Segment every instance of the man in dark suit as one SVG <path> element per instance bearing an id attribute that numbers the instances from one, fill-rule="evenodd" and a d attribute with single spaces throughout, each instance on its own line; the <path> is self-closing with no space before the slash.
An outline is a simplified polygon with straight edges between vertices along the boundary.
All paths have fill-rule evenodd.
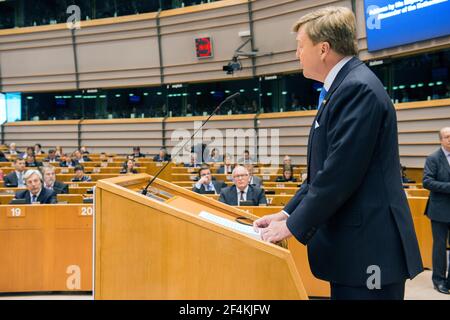
<path id="1" fill-rule="evenodd" d="M 156 162 L 161 162 L 170 161 L 171 159 L 170 155 L 168 155 L 167 150 L 165 148 L 161 148 L 158 155 L 154 156 L 153 161 Z M 136 154 L 135 157 L 137 157 Z"/>
<path id="2" fill-rule="evenodd" d="M 15 170 L 4 177 L 4 183 L 5 187 L 24 187 L 25 185 L 23 178 L 25 171 L 26 164 L 24 159 L 18 158 L 16 158 L 13 165 L 15 169 Z"/>
<path id="3" fill-rule="evenodd" d="M 233 168 L 232 161 L 231 157 L 227 155 L 224 160 L 224 164 L 220 166 L 218 170 L 217 171 L 218 174 L 232 174 Z"/>
<path id="4" fill-rule="evenodd" d="M 40 172 L 36 170 L 29 170 L 25 173 L 24 178 L 27 188 L 28 189 L 16 192 L 15 197 L 17 199 L 25 199 L 27 204 L 39 203 L 42 204 L 52 204 L 57 203 L 56 193 L 43 187 L 43 181 L 42 176 Z"/>
<path id="5" fill-rule="evenodd" d="M 193 191 L 200 194 L 206 194 L 206 192 L 213 192 L 216 194 L 220 194 L 221 190 L 228 186 L 222 181 L 218 181 L 213 180 L 209 166 L 202 166 L 199 171 L 199 179 L 193 188 Z"/>
<path id="6" fill-rule="evenodd" d="M 309 134 L 308 153 L 308 178 L 282 212 L 260 218 L 254 222 L 255 229 L 259 230 L 263 241 L 277 242 L 293 235 L 299 241 L 307 246 L 310 266 L 315 277 L 330 282 L 332 299 L 404 299 L 405 279 L 415 277 L 423 268 L 413 222 L 401 181 L 400 173 L 396 115 L 394 107 L 381 82 L 366 65 L 355 57 L 358 51 L 356 44 L 356 24 L 354 14 L 347 8 L 329 7 L 304 15 L 294 27 L 298 40 L 297 56 L 302 63 L 304 76 L 325 83 L 319 98 L 318 111 Z"/>
<path id="7" fill-rule="evenodd" d="M 433 240 L 433 253 L 432 258 L 433 272 L 432 279 L 435 289 L 440 292 L 446 294 L 450 294 L 450 257 L 447 265 L 446 249 L 450 227 L 450 127 L 446 127 L 441 129 L 439 133 L 441 148 L 429 156 L 426 161 L 424 170 L 423 183 L 424 188 L 431 190 L 426 212 L 431 221 Z"/>
<path id="8" fill-rule="evenodd" d="M 227 204 L 233 206 L 239 206 L 241 202 L 246 201 L 252 201 L 254 206 L 257 206 L 261 204 L 267 204 L 267 200 L 263 190 L 256 186 L 249 185 L 249 174 L 246 168 L 242 166 L 237 166 L 233 171 L 232 175 L 234 183 L 234 185 L 229 187 L 223 188 L 220 193 L 219 201 Z"/>
<path id="9" fill-rule="evenodd" d="M 55 167 L 51 166 L 45 166 L 41 169 L 42 173 L 44 182 L 44 187 L 47 189 L 55 191 L 56 194 L 69 194 L 68 185 L 62 182 L 56 181 Z"/>

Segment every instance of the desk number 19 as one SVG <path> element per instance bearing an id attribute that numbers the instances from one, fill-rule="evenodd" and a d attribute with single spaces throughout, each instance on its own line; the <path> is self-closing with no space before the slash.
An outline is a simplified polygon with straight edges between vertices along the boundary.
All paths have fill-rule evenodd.
<path id="1" fill-rule="evenodd" d="M 11 208 L 11 216 L 14 217 L 20 217 L 22 215 L 21 208 Z"/>

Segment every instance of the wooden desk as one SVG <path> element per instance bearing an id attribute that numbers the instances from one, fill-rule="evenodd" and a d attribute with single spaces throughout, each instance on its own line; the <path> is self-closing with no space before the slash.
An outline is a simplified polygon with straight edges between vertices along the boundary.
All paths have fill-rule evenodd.
<path id="1" fill-rule="evenodd" d="M 0 268 L 0 292 L 28 292 L 51 291 L 92 291 L 92 238 L 93 232 L 92 205 L 43 205 L 11 206 L 0 206 L 0 255 L 1 259 Z"/>

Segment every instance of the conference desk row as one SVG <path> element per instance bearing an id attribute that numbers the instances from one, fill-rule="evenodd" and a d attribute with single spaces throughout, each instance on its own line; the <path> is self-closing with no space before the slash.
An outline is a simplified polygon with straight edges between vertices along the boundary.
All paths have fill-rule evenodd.
<path id="1" fill-rule="evenodd" d="M 93 269 L 93 205 L 67 205 L 40 205 L 16 206 L 12 205 L 0 206 L 0 255 L 2 259 L 0 266 L 0 292 L 80 291 L 92 291 Z M 314 278 L 309 268 L 306 248 L 291 237 L 288 241 L 288 247 L 307 293 L 310 297 L 326 297 L 330 295 L 328 283 Z M 431 252 L 432 240 L 429 220 L 423 215 L 427 199 L 423 197 L 409 197 L 408 201 L 411 208 L 415 228 L 418 239 L 424 266 L 431 269 Z M 279 212 L 283 207 L 240 207 L 243 216 L 245 212 L 258 216 Z M 123 241 L 135 241 L 131 239 L 125 240 L 119 235 L 110 239 L 104 250 L 111 251 Z M 137 272 L 130 261 L 123 265 L 116 261 L 118 265 L 112 266 L 108 274 L 121 265 L 133 279 L 133 273 Z M 148 254 L 158 249 L 149 247 L 147 243 L 131 242 L 135 249 L 143 247 Z M 167 267 L 167 261 L 149 261 L 153 267 L 164 273 L 163 266 Z M 139 223 L 132 211 L 120 213 L 132 220 L 127 220 L 127 224 L 133 221 Z M 152 227 L 142 220 L 139 232 Z M 178 247 L 172 247 L 173 251 L 184 250 L 180 243 Z M 168 202 L 177 205 L 177 199 L 169 199 Z M 181 201 L 180 206 L 195 205 Z M 114 207 L 118 204 L 108 202 L 107 207 Z M 237 249 L 232 246 L 228 249 L 223 246 L 224 251 Z M 159 233 L 164 234 L 170 230 L 160 230 Z M 275 268 L 269 272 L 281 272 Z M 253 268 L 264 268 L 260 264 Z M 104 220 L 109 224 L 113 220 Z M 144 255 L 140 259 L 146 260 Z M 210 259 L 207 255 L 203 259 Z"/>

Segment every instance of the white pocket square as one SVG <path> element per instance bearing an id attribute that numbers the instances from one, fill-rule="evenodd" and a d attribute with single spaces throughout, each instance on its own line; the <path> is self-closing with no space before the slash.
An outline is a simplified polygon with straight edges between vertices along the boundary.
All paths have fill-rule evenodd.
<path id="1" fill-rule="evenodd" d="M 315 129 L 316 129 L 320 126 L 318 122 L 316 120 L 315 122 Z"/>

